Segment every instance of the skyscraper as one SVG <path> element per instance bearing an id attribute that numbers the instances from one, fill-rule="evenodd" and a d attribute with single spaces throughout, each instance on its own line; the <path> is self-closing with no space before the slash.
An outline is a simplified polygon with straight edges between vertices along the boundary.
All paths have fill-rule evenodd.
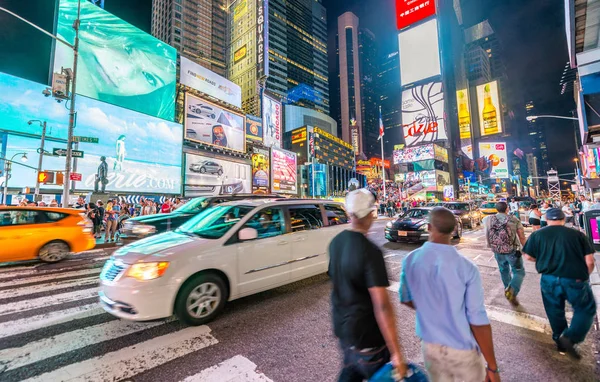
<path id="1" fill-rule="evenodd" d="M 183 55 L 218 74 L 225 76 L 226 72 L 225 54 L 226 18 L 225 0 L 204 0 L 200 1 L 186 0 L 153 0 L 152 19 L 152 35 L 173 46 Z"/>
<path id="2" fill-rule="evenodd" d="M 391 155 L 394 146 L 403 143 L 403 135 L 401 119 L 401 93 L 399 89 L 401 89 L 400 78 L 400 64 L 398 51 L 395 51 L 382 57 L 379 67 L 378 80 L 377 86 L 382 113 L 382 118 L 385 130 L 384 141 L 385 151 L 387 155 Z"/>
<path id="3" fill-rule="evenodd" d="M 529 137 L 529 142 L 532 148 L 532 153 L 537 159 L 537 169 L 540 174 L 545 174 L 550 168 L 549 158 L 546 139 L 545 125 L 543 119 L 535 119 L 527 122 L 527 130 Z M 536 115 L 536 109 L 533 101 L 528 101 L 525 106 L 526 116 L 532 116 Z"/>
<path id="4" fill-rule="evenodd" d="M 327 62 L 327 44 L 326 11 L 320 0 L 269 0 L 268 5 L 268 17 L 266 25 L 268 29 L 266 45 L 268 49 L 268 77 L 266 83 L 266 90 L 280 97 L 285 103 L 307 107 L 329 115 L 329 96 Z M 242 107 L 247 113 L 259 115 L 259 101 L 257 63 L 258 21 L 259 15 L 257 2 L 263 5 L 263 1 L 234 0 L 229 7 L 229 20 L 230 30 L 227 49 L 228 63 L 227 70 L 228 78 L 242 87 Z"/>

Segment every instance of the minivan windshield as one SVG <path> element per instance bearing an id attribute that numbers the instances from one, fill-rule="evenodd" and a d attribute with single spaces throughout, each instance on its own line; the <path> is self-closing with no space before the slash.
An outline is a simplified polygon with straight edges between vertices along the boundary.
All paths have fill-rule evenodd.
<path id="1" fill-rule="evenodd" d="M 176 212 L 183 213 L 197 213 L 201 211 L 208 206 L 209 203 L 208 198 L 202 197 L 198 197 L 200 198 L 195 198 L 189 201 L 182 206 L 177 209 Z"/>
<path id="2" fill-rule="evenodd" d="M 197 236 L 208 239 L 219 239 L 233 226 L 247 214 L 255 208 L 250 206 L 237 205 L 233 206 L 229 205 L 217 205 L 208 208 L 203 211 L 178 228 L 176 232 Z"/>
<path id="3" fill-rule="evenodd" d="M 449 203 L 445 205 L 445 207 L 451 210 L 469 211 L 469 206 L 468 204 L 458 203 Z"/>

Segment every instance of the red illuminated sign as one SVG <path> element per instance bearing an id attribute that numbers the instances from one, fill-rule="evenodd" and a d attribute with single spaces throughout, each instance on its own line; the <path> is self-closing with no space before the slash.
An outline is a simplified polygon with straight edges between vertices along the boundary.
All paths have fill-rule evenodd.
<path id="1" fill-rule="evenodd" d="M 396 0 L 396 6 L 397 28 L 402 29 L 414 23 L 436 14 L 435 0 Z"/>

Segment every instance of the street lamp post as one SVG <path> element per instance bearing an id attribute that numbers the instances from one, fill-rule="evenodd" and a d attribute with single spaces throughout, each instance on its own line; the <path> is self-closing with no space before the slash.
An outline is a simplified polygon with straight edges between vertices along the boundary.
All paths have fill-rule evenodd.
<path id="1" fill-rule="evenodd" d="M 538 115 L 534 116 L 527 116 L 526 119 L 528 121 L 534 121 L 535 119 L 542 118 L 564 119 L 567 120 L 577 120 L 579 119 L 575 117 L 571 117 L 552 115 Z"/>
<path id="2" fill-rule="evenodd" d="M 43 158 L 45 150 L 44 148 L 45 144 L 46 129 L 47 125 L 46 121 L 35 120 L 31 120 L 27 122 L 30 126 L 33 122 L 38 122 L 42 128 L 41 142 L 39 152 L 39 156 L 37 172 L 36 177 L 36 185 L 34 195 L 34 200 L 38 201 L 37 200 L 40 193 L 40 187 L 39 174 L 42 170 Z"/>
<path id="3" fill-rule="evenodd" d="M 10 177 L 11 167 L 11 165 L 15 157 L 22 154 L 21 161 L 26 162 L 28 158 L 27 157 L 27 153 L 23 152 L 20 152 L 13 155 L 10 160 L 5 159 L 5 169 L 4 167 L 5 173 L 4 187 L 3 191 L 2 204 L 6 204 L 7 200 L 8 185 L 8 181 Z"/>

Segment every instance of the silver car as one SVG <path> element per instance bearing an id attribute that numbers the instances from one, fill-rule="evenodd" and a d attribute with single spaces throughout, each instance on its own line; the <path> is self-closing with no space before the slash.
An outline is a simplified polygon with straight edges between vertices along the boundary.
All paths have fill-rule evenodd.
<path id="1" fill-rule="evenodd" d="M 208 173 L 209 174 L 216 174 L 220 177 L 223 173 L 223 169 L 221 165 L 215 162 L 208 160 L 191 164 L 189 168 L 191 171 L 200 173 L 204 174 Z"/>

